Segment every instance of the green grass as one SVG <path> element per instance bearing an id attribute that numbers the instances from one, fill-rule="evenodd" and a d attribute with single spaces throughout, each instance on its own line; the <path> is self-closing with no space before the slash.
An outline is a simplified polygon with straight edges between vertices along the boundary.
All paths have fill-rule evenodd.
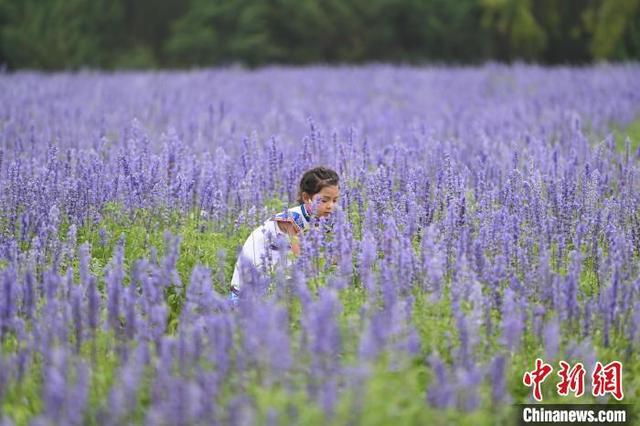
<path id="1" fill-rule="evenodd" d="M 630 147 L 632 155 L 640 146 L 640 117 L 639 117 L 624 128 L 616 125 L 613 129 L 613 134 L 615 138 L 616 142 L 616 146 L 619 151 L 624 152 L 625 149 L 626 139 L 628 137 L 630 141 Z"/>
<path id="2" fill-rule="evenodd" d="M 230 280 L 235 262 L 235 252 L 249 235 L 250 231 L 246 225 L 235 231 L 217 229 L 214 222 L 201 218 L 195 211 L 185 214 L 178 211 L 159 209 L 138 209 L 128 215 L 120 205 L 110 203 L 102 216 L 102 221 L 97 225 L 87 225 L 80 228 L 77 233 L 78 246 L 86 241 L 91 245 L 92 263 L 97 273 L 108 264 L 121 237 L 124 241 L 124 262 L 126 271 L 129 271 L 134 262 L 142 258 L 149 259 L 154 248 L 159 258 L 165 254 L 166 247 L 165 232 L 180 238 L 179 258 L 176 265 L 182 283 L 188 283 L 192 269 L 197 263 L 213 268 L 218 266 L 219 255 L 223 252 L 225 256 L 224 271 L 225 278 Z M 100 236 L 101 228 L 106 234 L 105 245 Z"/>

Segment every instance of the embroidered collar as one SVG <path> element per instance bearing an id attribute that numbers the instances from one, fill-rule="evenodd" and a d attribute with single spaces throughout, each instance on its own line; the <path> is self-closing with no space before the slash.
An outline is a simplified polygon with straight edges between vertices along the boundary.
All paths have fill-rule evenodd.
<path id="1" fill-rule="evenodd" d="M 311 220 L 311 218 L 306 209 L 305 204 L 301 204 L 300 207 L 302 213 L 307 222 L 310 222 Z"/>

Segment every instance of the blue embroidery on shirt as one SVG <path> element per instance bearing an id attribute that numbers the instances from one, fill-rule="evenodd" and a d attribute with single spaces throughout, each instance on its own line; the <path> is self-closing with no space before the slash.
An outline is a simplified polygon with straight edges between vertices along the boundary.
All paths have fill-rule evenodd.
<path id="1" fill-rule="evenodd" d="M 306 210 L 305 206 L 306 205 L 302 204 L 300 206 L 302 213 L 304 216 L 307 222 L 308 222 L 312 219 L 311 218 Z"/>
<path id="2" fill-rule="evenodd" d="M 305 227 L 305 223 L 302 216 L 298 213 L 294 211 L 295 212 L 291 212 L 292 215 L 295 223 L 296 223 L 301 230 L 303 230 Z"/>

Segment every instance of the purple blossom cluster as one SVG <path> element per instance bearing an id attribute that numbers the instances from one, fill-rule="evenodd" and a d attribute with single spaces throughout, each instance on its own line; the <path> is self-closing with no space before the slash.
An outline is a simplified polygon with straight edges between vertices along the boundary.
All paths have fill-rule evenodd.
<path id="1" fill-rule="evenodd" d="M 41 409 L 32 419 L 33 424 L 83 424 L 90 418 L 104 424 L 238 424 L 302 422 L 299 408 L 266 411 L 257 389 L 278 391 L 293 397 L 302 394 L 329 419 L 339 415 L 340 401 L 349 397 L 355 413 L 361 413 L 365 389 L 381 368 L 399 372 L 420 364 L 430 375 L 421 396 L 425 409 L 455 408 L 464 411 L 510 403 L 515 398 L 508 374 L 513 356 L 535 348 L 550 360 L 563 355 L 595 363 L 596 348 L 624 348 L 619 357 L 638 361 L 640 288 L 640 154 L 627 139 L 620 148 L 610 130 L 628 125 L 640 115 L 640 66 L 631 64 L 576 68 L 489 65 L 478 68 L 363 67 L 124 73 L 0 74 L 0 403 L 35 370 L 41 373 Z M 185 283 L 178 272 L 181 236 L 166 235 L 164 254 L 125 262 L 127 246 L 121 238 L 104 269 L 92 266 L 92 244 L 78 239 L 78 228 L 100 224 L 114 204 L 131 213 L 139 209 L 171 209 L 187 215 L 197 211 L 220 232 L 238 232 L 243 225 L 256 226 L 272 213 L 264 204 L 275 198 L 293 203 L 302 171 L 318 163 L 332 166 L 342 178 L 340 208 L 301 239 L 301 253 L 289 270 L 281 263 L 269 279 L 249 267 L 237 305 L 213 284 L 227 280 L 224 256 L 194 267 Z M 113 357 L 112 376 L 103 400 L 90 401 L 107 358 Z M 173 306 L 167 294 L 182 297 L 173 328 L 170 323 Z M 101 231 L 102 246 L 111 237 Z"/>

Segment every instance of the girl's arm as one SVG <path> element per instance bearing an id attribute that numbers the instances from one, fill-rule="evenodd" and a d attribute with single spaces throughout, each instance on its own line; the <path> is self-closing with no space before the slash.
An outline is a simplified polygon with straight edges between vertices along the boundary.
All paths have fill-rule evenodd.
<path id="1" fill-rule="evenodd" d="M 282 222 L 278 221 L 277 224 L 280 229 L 284 232 L 289 235 L 290 239 L 291 247 L 293 252 L 297 257 L 300 253 L 300 249 L 298 237 L 298 232 L 296 227 L 293 223 L 287 222 Z"/>

